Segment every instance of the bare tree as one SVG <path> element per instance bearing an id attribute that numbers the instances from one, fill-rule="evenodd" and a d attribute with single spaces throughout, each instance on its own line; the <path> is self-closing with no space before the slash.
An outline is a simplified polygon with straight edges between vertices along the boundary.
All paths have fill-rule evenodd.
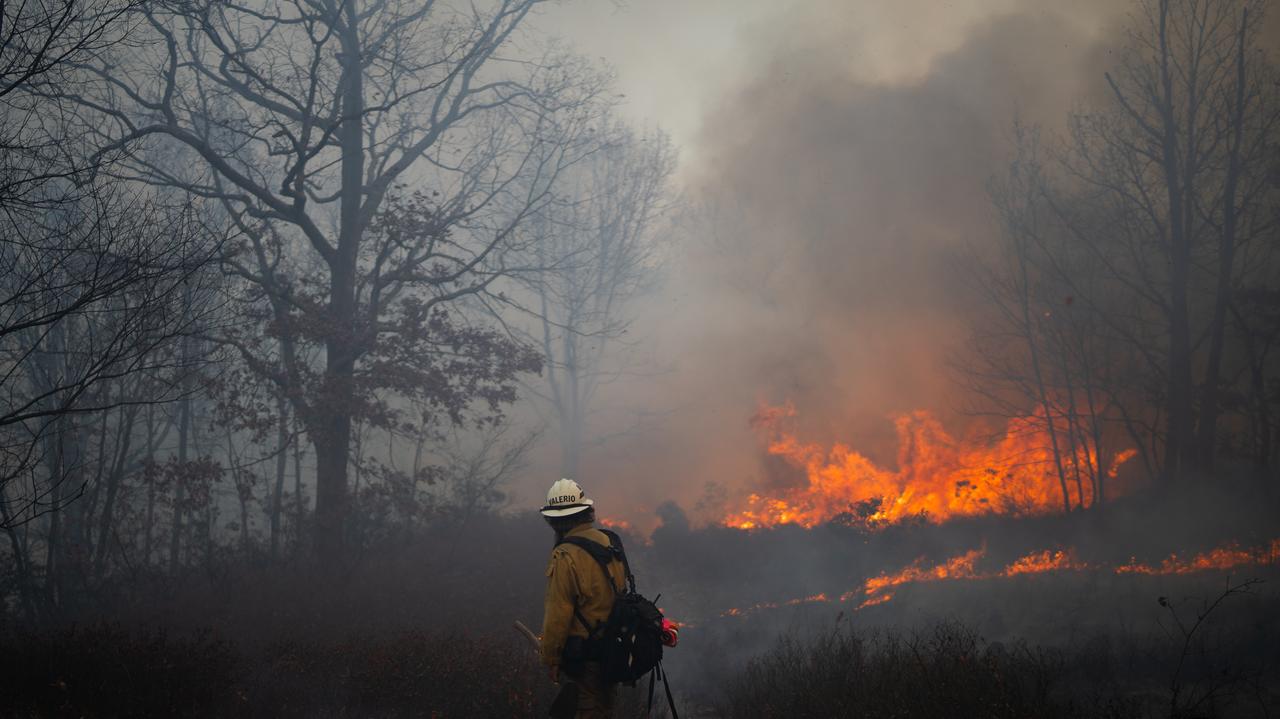
<path id="1" fill-rule="evenodd" d="M 0 206 L 6 213 L 21 208 L 53 208 L 67 199 L 65 185 L 51 192 L 50 183 L 92 169 L 87 157 L 77 152 L 78 147 L 53 109 L 33 88 L 68 80 L 75 63 L 107 48 L 121 37 L 124 16 L 136 5 L 135 0 L 55 0 L 51 2 L 4 3 L 0 8 Z"/>
<path id="2" fill-rule="evenodd" d="M 586 437 L 590 405 L 599 387 L 631 368 L 613 352 L 623 345 L 634 315 L 633 300 L 654 282 L 660 262 L 660 232 L 671 228 L 662 224 L 674 207 L 670 183 L 676 156 L 665 134 L 640 135 L 623 126 L 613 127 L 603 149 L 573 173 L 556 204 L 547 207 L 530 226 L 535 270 L 519 276 L 533 296 L 530 309 L 537 320 L 537 329 L 528 334 L 546 357 L 545 391 L 538 391 L 554 408 L 561 442 L 561 469 L 564 476 L 576 477 Z"/>
<path id="3" fill-rule="evenodd" d="M 520 26 L 542 0 L 501 0 L 460 9 L 439 2 L 294 0 L 286 3 L 181 2 L 140 7 L 139 52 L 102 57 L 80 65 L 96 82 L 56 93 L 78 107 L 104 151 L 135 148 L 121 177 L 167 186 L 221 202 L 247 240 L 223 262 L 244 285 L 242 300 L 258 302 L 276 346 L 256 345 L 251 331 L 214 338 L 235 347 L 248 365 L 277 383 L 304 427 L 316 451 L 316 549 L 323 558 L 342 554 L 354 422 L 376 416 L 386 425 L 389 405 L 370 395 L 409 386 L 386 363 L 408 362 L 416 373 L 458 376 L 431 384 L 442 410 L 460 419 L 461 389 L 502 384 L 508 373 L 537 368 L 534 360 L 482 331 L 450 321 L 446 308 L 461 297 L 485 291 L 505 271 L 518 228 L 548 199 L 559 174 L 586 153 L 598 94 L 606 81 L 570 59 L 554 55 L 514 57 Z M 160 164 L 142 149 L 173 145 L 184 162 Z M 309 343 L 321 346 L 323 367 L 313 372 L 298 351 Z M 375 376 L 396 386 L 373 386 Z"/>
<path id="4" fill-rule="evenodd" d="M 10 553 L 19 567 L 21 601 L 30 617 L 43 616 L 61 603 L 69 577 L 85 584 L 101 579 L 111 558 L 116 521 L 122 509 L 126 478 L 138 465 L 137 425 L 157 405 L 180 400 L 191 387 L 189 379 L 209 358 L 185 356 L 177 350 L 186 335 L 200 328 L 214 308 L 207 267 L 218 246 L 192 208 L 165 208 L 135 194 L 111 195 L 81 190 L 77 203 L 66 202 L 20 228 L 5 226 L 0 248 L 5 270 L 0 281 L 0 530 L 8 536 Z"/>
<path id="5" fill-rule="evenodd" d="M 1005 246 L 999 256 L 1005 263 L 984 274 L 982 283 L 998 312 L 996 320 L 1002 329 L 983 338 L 979 345 L 990 372 L 975 371 L 980 381 L 975 386 L 990 399 L 1000 398 L 1000 394 L 989 390 L 988 382 L 994 378 L 1021 385 L 1023 390 L 1014 396 L 1031 398 L 1048 437 L 1055 475 L 1060 485 L 1064 512 L 1072 510 L 1062 443 L 1058 435 L 1061 429 L 1056 391 L 1051 387 L 1043 344 L 1045 329 L 1043 320 L 1052 314 L 1045 309 L 1042 293 L 1042 279 L 1034 266 L 1034 257 L 1046 231 L 1042 217 L 1044 208 L 1037 196 L 1042 189 L 1041 169 L 1034 140 L 1020 147 L 1024 152 L 1013 162 L 1007 181 L 993 184 L 992 195 L 1004 226 Z M 1028 367 L 1025 373 L 1009 361 L 1014 358 Z"/>
<path id="6" fill-rule="evenodd" d="M 126 405 L 140 405 L 177 396 L 179 387 L 162 388 L 158 394 L 134 395 L 118 390 L 117 381 L 136 374 L 170 373 L 189 366 L 167 351 L 176 338 L 193 326 L 196 315 L 185 315 L 177 308 L 203 279 L 200 270 L 211 254 L 203 229 L 193 226 L 191 218 L 133 204 L 137 198 L 109 198 L 95 193 L 92 203 L 61 207 L 39 224 L 4 228 L 7 239 L 0 247 L 0 293 L 0 354 L 3 364 L 0 428 L 4 438 L 0 478 L 9 490 L 3 505 L 3 527 L 31 519 L 62 504 L 68 497 L 52 498 L 69 467 L 42 482 L 29 477 L 24 489 L 12 484 L 35 467 L 44 452 L 53 451 L 46 440 L 61 436 L 75 416 L 99 414 Z"/>
<path id="7" fill-rule="evenodd" d="M 1215 443 L 1228 287 L 1241 268 L 1235 261 L 1236 250 L 1250 232 L 1240 221 L 1257 194 L 1241 186 L 1242 175 L 1256 168 L 1278 108 L 1259 99 L 1266 65 L 1257 50 L 1257 29 L 1244 3 L 1201 0 L 1160 0 L 1146 4 L 1117 73 L 1106 77 L 1116 103 L 1112 113 L 1081 116 L 1077 124 L 1076 177 L 1139 220 L 1136 245 L 1126 247 L 1163 260 L 1161 267 L 1142 262 L 1113 262 L 1140 301 L 1160 317 L 1166 350 L 1158 365 L 1165 380 L 1162 474 L 1171 480 L 1208 465 Z M 1198 382 L 1197 352 L 1207 337 L 1209 344 L 1205 383 Z M 1196 296 L 1205 284 L 1214 288 L 1209 299 Z M 1199 417 L 1195 405 L 1197 387 L 1203 386 Z M 1209 321 L 1203 321 L 1199 307 L 1209 307 Z"/>
<path id="8" fill-rule="evenodd" d="M 1210 468 L 1223 443 L 1219 418 L 1243 391 L 1242 377 L 1254 376 L 1255 393 L 1268 372 L 1257 361 L 1270 342 L 1231 318 L 1232 310 L 1263 287 L 1273 287 L 1274 185 L 1270 181 L 1271 141 L 1280 118 L 1272 66 L 1258 48 L 1257 11 L 1243 2 L 1160 1 L 1143 4 L 1117 72 L 1106 76 L 1112 99 L 1107 106 L 1071 116 L 1071 134 L 1050 163 L 1040 161 L 1040 143 L 1020 130 L 1019 154 L 993 196 L 1012 238 L 986 288 L 1006 297 L 1029 296 L 1033 311 L 993 318 L 983 338 L 1003 327 L 1039 351 L 1018 356 L 990 352 L 985 374 L 976 375 L 1004 398 L 1038 405 L 1066 453 L 1057 471 L 1064 490 L 1071 481 L 1082 504 L 1086 479 L 1100 502 L 1108 477 L 1103 448 L 1121 442 L 1136 450 L 1150 473 L 1171 480 Z M 1267 413 L 1254 411 L 1251 422 L 1266 421 Z M 1109 426 L 1124 430 L 1113 439 Z"/>

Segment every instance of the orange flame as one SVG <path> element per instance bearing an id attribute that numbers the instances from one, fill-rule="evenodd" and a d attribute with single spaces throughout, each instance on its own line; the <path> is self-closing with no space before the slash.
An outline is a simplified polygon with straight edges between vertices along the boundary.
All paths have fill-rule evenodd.
<path id="1" fill-rule="evenodd" d="M 810 527 L 845 515 L 871 524 L 893 522 L 912 516 L 925 516 L 936 523 L 957 517 L 996 513 L 1027 515 L 1062 512 L 1067 504 L 1087 507 L 1094 502 L 1089 473 L 1098 473 L 1102 467 L 1089 447 L 1079 446 L 1074 455 L 1064 449 L 1059 435 L 1060 460 L 1069 481 L 1065 500 L 1046 424 L 1040 416 L 1011 419 L 1002 438 L 995 441 L 956 441 L 929 412 L 919 411 L 894 418 L 899 441 L 897 470 L 885 469 L 841 442 L 828 449 L 805 442 L 779 428 L 781 423 L 796 412 L 789 406 L 762 408 L 751 422 L 764 436 L 767 452 L 804 471 L 807 483 L 778 492 L 776 496 L 748 495 L 745 508 L 722 519 L 723 525 L 744 529 L 768 528 L 790 523 Z M 1114 478 L 1122 464 L 1137 454 L 1132 449 L 1116 453 L 1105 473 Z"/>
<path id="2" fill-rule="evenodd" d="M 1116 478 L 1123 464 L 1138 454 L 1137 449 L 1129 448 L 1119 452 L 1113 457 L 1111 465 L 1107 473 L 1109 478 L 1114 479 Z"/>
<path id="3" fill-rule="evenodd" d="M 1017 560 L 1004 569 L 1000 576 L 1009 577 L 1024 574 L 1031 574 L 1055 571 L 1077 571 L 1089 569 L 1089 565 L 1077 561 L 1072 551 L 1050 550 L 1031 554 Z"/>
<path id="4" fill-rule="evenodd" d="M 984 555 L 984 550 L 976 549 L 947 561 L 930 569 L 924 569 L 921 565 L 921 560 L 895 574 L 878 576 L 867 580 L 863 587 L 863 593 L 869 596 L 881 593 L 886 589 L 909 583 L 936 581 L 947 579 L 961 579 L 976 578 L 975 563 Z"/>
<path id="5" fill-rule="evenodd" d="M 1269 546 L 1244 550 L 1234 543 L 1195 555 L 1190 560 L 1183 560 L 1176 554 L 1172 554 L 1158 565 L 1141 564 L 1132 559 L 1129 563 L 1114 568 L 1118 574 L 1170 575 L 1188 574 L 1205 571 L 1232 569 L 1240 566 L 1273 564 L 1280 563 L 1280 539 L 1272 541 Z"/>
<path id="6" fill-rule="evenodd" d="M 1260 566 L 1280 564 L 1280 538 L 1264 546 L 1250 549 L 1231 544 L 1194 555 L 1186 561 L 1173 554 L 1157 565 L 1143 564 L 1133 561 L 1113 567 L 1089 564 L 1078 560 L 1073 550 L 1046 550 L 1029 554 L 1016 560 L 998 571 L 979 572 L 975 566 L 985 555 L 985 549 L 979 548 L 960 554 L 932 567 L 926 567 L 923 557 L 896 573 L 886 573 L 869 578 L 859 587 L 842 594 L 837 601 L 841 603 L 860 600 L 854 611 L 889 602 L 895 596 L 891 590 L 907 584 L 955 580 L 987 580 L 1053 572 L 1076 571 L 1106 571 L 1119 575 L 1181 575 L 1211 571 L 1223 571 L 1245 566 Z M 722 612 L 720 616 L 739 616 L 756 611 L 813 602 L 830 602 L 826 593 L 786 601 L 760 603 L 744 609 L 734 608 Z"/>
<path id="7" fill-rule="evenodd" d="M 893 593 L 884 593 L 867 598 L 856 607 L 855 606 L 855 611 L 885 603 L 891 601 L 894 597 Z"/>
<path id="8" fill-rule="evenodd" d="M 605 517 L 599 517 L 596 521 L 601 526 L 610 529 L 630 533 L 633 531 L 632 526 L 627 520 L 617 520 Z"/>

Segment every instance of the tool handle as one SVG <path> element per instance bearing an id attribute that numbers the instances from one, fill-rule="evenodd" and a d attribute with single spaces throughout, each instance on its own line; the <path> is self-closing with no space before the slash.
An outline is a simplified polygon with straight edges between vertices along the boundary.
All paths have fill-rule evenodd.
<path id="1" fill-rule="evenodd" d="M 535 653 L 540 652 L 540 638 L 522 622 L 519 620 L 514 621 L 514 628 L 530 642 Z"/>

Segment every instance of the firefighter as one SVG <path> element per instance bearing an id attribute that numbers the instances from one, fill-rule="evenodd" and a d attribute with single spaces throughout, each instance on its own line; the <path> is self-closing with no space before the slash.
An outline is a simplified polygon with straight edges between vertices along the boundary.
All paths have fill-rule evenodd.
<path id="1" fill-rule="evenodd" d="M 585 719 L 612 717 L 617 686 L 603 681 L 602 670 L 590 642 L 592 630 L 603 624 L 612 610 L 616 594 L 625 587 L 625 570 L 621 562 L 613 561 L 608 564 L 609 576 L 585 549 L 562 541 L 567 537 L 581 537 L 606 547 L 610 545 L 608 537 L 594 526 L 594 504 L 573 479 L 560 479 L 552 485 L 541 513 L 554 531 L 556 543 L 546 570 L 547 582 L 540 649 L 542 662 L 548 667 L 551 680 L 562 685 L 552 708 L 552 716 Z"/>

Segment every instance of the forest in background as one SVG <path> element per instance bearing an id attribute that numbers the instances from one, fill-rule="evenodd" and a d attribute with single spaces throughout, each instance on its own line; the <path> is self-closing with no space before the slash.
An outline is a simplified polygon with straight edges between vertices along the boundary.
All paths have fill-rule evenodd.
<path id="1" fill-rule="evenodd" d="M 447 709 L 501 714 L 547 700 L 528 666 L 510 660 L 506 624 L 535 610 L 544 550 L 537 525 L 507 516 L 506 487 L 538 444 L 553 439 L 564 475 L 575 476 L 592 444 L 591 407 L 620 378 L 645 375 L 635 319 L 685 245 L 716 245 L 733 266 L 722 217 L 676 187 L 676 152 L 662 131 L 637 129 L 622 118 L 610 71 L 529 29 L 544 0 L 498 0 L 473 6 L 407 0 L 255 2 L 62 0 L 4 6 L 0 51 L 0 633 L 56 668 L 81 645 L 119 641 L 126 662 L 189 652 L 227 670 L 213 694 L 246 688 L 264 708 L 378 705 L 380 640 L 340 651 L 367 659 L 370 685 L 327 700 L 309 690 L 348 659 L 325 659 L 325 642 L 427 631 L 403 645 L 420 678 L 470 671 L 430 649 L 448 633 L 452 656 L 497 662 L 523 683 L 516 692 L 484 709 Z M 1009 166 L 988 183 L 1000 234 L 968 257 L 977 302 L 968 346 L 955 349 L 955 378 L 974 416 L 1010 425 L 1036 444 L 1030 469 L 1053 490 L 1053 517 L 1023 524 L 1039 537 L 1099 547 L 1107 560 L 1205 550 L 1227 541 L 1260 546 L 1279 537 L 1280 340 L 1280 80 L 1264 33 L 1267 5 L 1238 0 L 1143 0 L 1101 83 L 1106 101 L 1072 110 L 1061 136 L 1010 118 Z M 847 506 L 815 528 L 762 532 L 693 526 L 672 502 L 653 537 L 630 537 L 654 579 L 689 617 L 798 596 L 806 581 L 855 583 L 927 555 L 940 561 L 968 527 L 995 545 L 1008 519 L 997 506 L 966 523 L 871 522 L 880 505 Z M 244 678 L 235 653 L 266 639 L 305 645 L 271 662 L 315 662 L 283 700 Z M 806 575 L 742 585 L 740 558 L 784 549 L 830 565 Z M 1202 532 L 1181 508 L 1141 537 L 1124 524 L 1192 500 L 1219 511 Z M 1134 489 L 1116 492 L 1111 468 L 1122 455 Z M 161 714 L 192 698 L 176 689 L 147 712 Z M 190 647 L 164 631 L 216 631 Z M 393 701 L 431 703 L 426 685 Z M 882 544 L 876 563 L 846 549 Z M 478 552 L 478 574 L 451 565 Z M 77 629 L 106 621 L 129 629 Z M 31 706 L 56 706 L 56 692 Z"/>
<path id="2" fill-rule="evenodd" d="M 249 5 L 69 2 L 8 8 L 5 28 L 6 114 L 3 528 L 6 534 L 5 609 L 29 623 L 55 619 L 138 571 L 178 574 L 221 562 L 312 562 L 337 567 L 442 518 L 462 519 L 500 507 L 502 487 L 538 434 L 507 420 L 506 412 L 523 393 L 543 395 L 565 429 L 565 467 L 572 469 L 583 406 L 607 371 L 598 357 L 627 327 L 622 308 L 658 263 L 654 230 L 671 201 L 674 153 L 661 133 L 640 133 L 615 118 L 607 71 L 523 34 L 521 24 L 539 2 L 504 2 L 474 12 L 435 3 Z"/>

